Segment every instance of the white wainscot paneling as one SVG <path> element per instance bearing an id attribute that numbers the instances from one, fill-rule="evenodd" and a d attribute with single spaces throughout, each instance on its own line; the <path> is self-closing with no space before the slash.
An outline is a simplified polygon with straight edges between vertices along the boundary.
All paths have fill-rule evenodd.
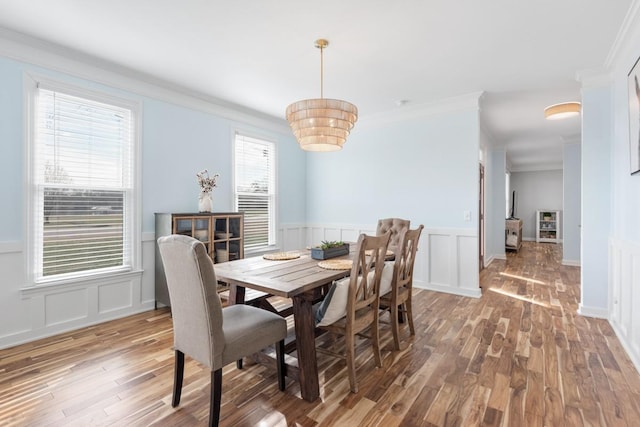
<path id="1" fill-rule="evenodd" d="M 94 324 L 148 310 L 153 308 L 153 301 L 143 303 L 140 299 L 141 292 L 142 272 L 138 271 L 82 280 L 72 283 L 21 289 L 22 296 L 21 302 L 31 315 L 29 328 L 17 334 L 0 337 L 0 348 L 21 343 Z"/>
<path id="2" fill-rule="evenodd" d="M 414 271 L 414 286 L 421 288 L 473 297 L 481 297 L 481 292 L 479 287 L 478 246 L 477 234 L 475 229 L 424 229 L 419 244 Z M 355 242 L 361 233 L 375 235 L 375 227 L 356 225 L 332 225 L 313 224 L 308 227 L 306 246 L 315 245 L 324 240 L 340 240 L 350 242 Z"/>
<path id="3" fill-rule="evenodd" d="M 637 286 L 640 282 L 640 244 L 611 238 L 609 242 L 609 320 L 622 344 L 636 368 L 640 371 L 640 309 L 640 291 Z"/>
<path id="4" fill-rule="evenodd" d="M 124 281 L 122 282 L 107 284 L 98 286 L 98 313 L 103 314 L 122 309 L 128 308 L 132 306 L 132 293 L 133 281 Z"/>
<path id="5" fill-rule="evenodd" d="M 306 235 L 307 229 L 304 225 L 290 224 L 282 225 L 279 231 L 279 240 L 282 251 L 288 251 L 297 250 L 303 248 L 307 245 L 306 240 Z"/>
<path id="6" fill-rule="evenodd" d="M 450 254 L 451 250 L 450 248 L 451 240 L 448 235 L 444 234 L 443 235 L 432 233 L 427 235 L 428 251 L 428 260 L 427 264 L 430 268 L 428 269 L 429 273 L 427 279 L 427 284 L 438 286 L 450 286 L 450 281 L 452 269 L 450 263 L 451 259 Z"/>
<path id="7" fill-rule="evenodd" d="M 472 297 L 481 297 L 481 291 L 479 285 L 479 254 L 477 234 L 475 229 L 424 229 L 416 257 L 416 264 L 414 274 L 414 286 L 427 289 Z M 420 249 L 426 247 L 426 251 Z"/>
<path id="8" fill-rule="evenodd" d="M 471 290 L 475 288 L 478 292 L 478 297 L 480 296 L 479 279 L 479 265 L 478 240 L 475 236 L 461 235 L 457 235 L 457 251 L 455 259 L 458 276 L 458 283 L 461 288 L 467 288 Z"/>
<path id="9" fill-rule="evenodd" d="M 76 289 L 74 290 L 67 290 L 62 292 L 52 293 L 44 296 L 45 320 L 45 326 L 50 327 L 77 320 L 88 318 L 88 289 Z"/>
<path id="10" fill-rule="evenodd" d="M 361 234 L 375 235 L 375 228 L 371 229 L 370 226 L 350 225 L 321 225 L 316 224 L 309 226 L 308 230 L 306 246 L 312 246 L 320 244 L 323 241 L 333 241 L 356 242 Z"/>

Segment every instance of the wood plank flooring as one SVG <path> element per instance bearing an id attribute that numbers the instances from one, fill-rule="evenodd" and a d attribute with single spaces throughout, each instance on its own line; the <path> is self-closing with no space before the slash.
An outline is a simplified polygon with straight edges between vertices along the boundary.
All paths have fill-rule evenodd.
<path id="1" fill-rule="evenodd" d="M 640 378 L 607 321 L 576 315 L 579 299 L 579 268 L 560 266 L 561 245 L 525 243 L 518 254 L 509 253 L 506 261 L 495 261 L 481 273 L 482 298 L 475 299 L 428 291 L 417 291 L 413 297 L 417 336 L 407 340 L 408 330 L 403 330 L 405 349 L 393 352 L 389 326 L 383 324 L 383 368 L 376 369 L 367 339 L 357 339 L 358 394 L 350 394 L 345 362 L 319 352 L 321 398 L 310 404 L 301 399 L 298 385 L 288 379 L 286 392 L 278 392 L 275 371 L 247 361 L 243 370 L 237 370 L 232 363 L 223 370 L 222 426 L 556 426 L 640 426 Z M 0 426 L 186 426 L 205 425 L 208 414 L 209 373 L 187 357 L 185 369 L 185 383 L 180 408 L 170 407 L 173 373 L 172 328 L 168 310 L 156 310 L 0 351 Z M 318 339 L 317 345 L 340 352 L 344 341 L 326 335 Z"/>

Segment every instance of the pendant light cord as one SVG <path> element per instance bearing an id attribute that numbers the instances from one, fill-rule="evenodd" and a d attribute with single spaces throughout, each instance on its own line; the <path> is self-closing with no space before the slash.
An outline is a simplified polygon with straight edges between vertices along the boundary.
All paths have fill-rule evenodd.
<path id="1" fill-rule="evenodd" d="M 320 97 L 322 100 L 323 96 L 323 51 L 324 47 L 325 46 L 321 45 L 319 46 L 320 50 L 321 62 L 321 71 L 320 75 L 321 79 L 321 95 Z"/>

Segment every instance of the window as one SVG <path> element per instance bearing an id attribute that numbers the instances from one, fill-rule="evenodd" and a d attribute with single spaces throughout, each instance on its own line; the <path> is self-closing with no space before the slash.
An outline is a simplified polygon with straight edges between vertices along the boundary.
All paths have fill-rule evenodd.
<path id="1" fill-rule="evenodd" d="M 35 283 L 80 277 L 99 273 L 131 270 L 135 264 L 136 242 L 135 187 L 136 108 L 134 104 L 57 84 L 40 82 L 35 85 L 30 94 L 31 125 L 29 158 L 30 212 L 30 262 L 33 267 L 32 278 Z"/>
<path id="2" fill-rule="evenodd" d="M 234 196 L 236 209 L 244 213 L 245 251 L 253 251 L 266 248 L 275 244 L 275 145 L 271 142 L 235 133 L 235 187 Z"/>

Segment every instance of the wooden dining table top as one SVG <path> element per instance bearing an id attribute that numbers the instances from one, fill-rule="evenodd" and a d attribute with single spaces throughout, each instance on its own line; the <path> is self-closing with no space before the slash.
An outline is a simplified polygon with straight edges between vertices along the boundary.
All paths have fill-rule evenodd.
<path id="1" fill-rule="evenodd" d="M 290 298 L 349 275 L 351 270 L 336 270 L 326 269 L 318 266 L 319 260 L 311 258 L 309 250 L 294 251 L 300 254 L 299 258 L 288 260 L 273 260 L 265 259 L 261 256 L 253 257 L 215 264 L 215 270 L 218 280 L 234 285 L 243 286 L 281 297 Z M 348 255 L 334 259 L 347 259 Z"/>

